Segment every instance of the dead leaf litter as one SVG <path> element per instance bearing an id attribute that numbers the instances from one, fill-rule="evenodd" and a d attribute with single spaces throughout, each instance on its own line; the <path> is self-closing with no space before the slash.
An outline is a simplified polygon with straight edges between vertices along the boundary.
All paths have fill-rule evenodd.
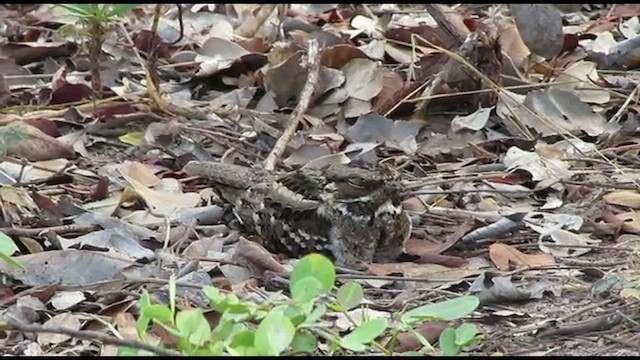
<path id="1" fill-rule="evenodd" d="M 373 162 L 392 168 L 409 191 L 402 204 L 411 217 L 412 229 L 402 255 L 393 263 L 366 263 L 361 272 L 339 274 L 338 281 L 357 281 L 365 288 L 365 306 L 349 311 L 350 317 L 361 320 L 365 311 L 389 318 L 392 312 L 466 294 L 477 294 L 482 304 L 469 320 L 481 327 L 485 340 L 465 351 L 483 355 L 638 355 L 640 215 L 639 81 L 636 43 L 640 40 L 640 6 L 631 4 L 513 5 L 211 4 L 162 5 L 159 24 L 152 24 L 156 5 L 140 5 L 117 20 L 98 42 L 59 5 L 0 4 L 0 232 L 18 247 L 12 257 L 26 268 L 22 271 L 0 260 L 0 317 L 32 326 L 64 327 L 68 332 L 14 331 L 0 340 L 0 353 L 15 355 L 115 355 L 114 343 L 102 343 L 99 336 L 114 333 L 136 341 L 136 303 L 143 287 L 158 301 L 166 301 L 169 276 L 178 275 L 177 308 L 208 307 L 202 287 L 210 285 L 245 296 L 264 293 L 268 277 L 290 271 L 292 260 L 266 250 L 260 239 L 243 230 L 216 191 L 182 169 L 189 161 L 215 161 L 271 170 L 318 169 L 334 164 Z M 427 321 L 415 329 L 434 343 L 447 324 Z M 409 333 L 397 338 L 402 352 L 421 347 Z M 351 326 L 341 313 L 330 313 L 338 333 Z M 270 281 L 268 286 L 285 288 L 280 281 Z"/>

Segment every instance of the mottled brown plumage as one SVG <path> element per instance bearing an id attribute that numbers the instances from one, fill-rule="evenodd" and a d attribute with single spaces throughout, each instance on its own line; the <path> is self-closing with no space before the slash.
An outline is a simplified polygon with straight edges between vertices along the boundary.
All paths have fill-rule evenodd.
<path id="1" fill-rule="evenodd" d="M 287 173 L 281 173 L 212 162 L 191 162 L 183 169 L 189 176 L 199 176 L 211 179 L 225 200 L 231 204 L 237 217 L 247 230 L 264 238 L 271 249 L 296 257 L 315 252 L 323 253 L 334 259 L 337 265 L 348 265 L 360 261 L 389 262 L 395 260 L 402 251 L 404 243 L 412 232 L 410 219 L 400 206 L 401 186 L 391 174 L 383 169 L 364 166 L 343 165 L 331 166 L 323 170 L 303 169 Z"/>

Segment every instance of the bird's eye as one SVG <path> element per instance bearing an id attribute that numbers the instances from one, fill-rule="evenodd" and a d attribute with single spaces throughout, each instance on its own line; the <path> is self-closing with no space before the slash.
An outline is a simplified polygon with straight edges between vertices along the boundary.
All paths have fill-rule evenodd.
<path id="1" fill-rule="evenodd" d="M 347 180 L 347 183 L 351 186 L 357 189 L 362 189 L 365 187 L 364 182 L 362 179 L 354 178 L 356 179 L 351 179 Z"/>

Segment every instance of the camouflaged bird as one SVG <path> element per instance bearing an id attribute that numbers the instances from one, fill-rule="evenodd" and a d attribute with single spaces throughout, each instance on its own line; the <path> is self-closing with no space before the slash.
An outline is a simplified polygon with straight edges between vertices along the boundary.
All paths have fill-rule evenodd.
<path id="1" fill-rule="evenodd" d="M 351 265 L 359 261 L 389 262 L 395 260 L 402 252 L 404 243 L 411 233 L 411 220 L 401 206 L 402 187 L 393 175 L 381 168 L 374 168 L 361 165 L 333 165 L 323 170 L 303 168 L 292 172 L 281 173 L 221 163 L 191 161 L 182 169 L 186 174 L 211 179 L 222 198 L 232 205 L 236 216 L 247 230 L 264 238 L 268 248 L 296 257 L 315 252 L 323 253 L 332 258 L 337 265 Z"/>

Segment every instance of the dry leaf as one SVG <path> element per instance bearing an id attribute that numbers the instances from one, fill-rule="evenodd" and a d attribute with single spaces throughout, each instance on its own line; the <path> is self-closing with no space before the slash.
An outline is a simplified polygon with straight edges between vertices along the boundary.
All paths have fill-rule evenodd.
<path id="1" fill-rule="evenodd" d="M 158 184 L 160 180 L 149 167 L 139 162 L 135 161 L 125 161 L 120 169 L 120 172 L 134 179 L 144 186 L 149 187 L 153 187 Z"/>
<path id="2" fill-rule="evenodd" d="M 339 69 L 341 68 L 354 59 L 367 59 L 367 55 L 363 51 L 352 45 L 343 44 L 331 46 L 323 49 L 321 55 L 321 64 L 330 68 Z"/>
<path id="3" fill-rule="evenodd" d="M 578 234 L 562 229 L 553 229 L 553 230 L 543 234 L 541 234 L 539 243 L 540 249 L 549 254 L 551 254 L 557 257 L 574 257 L 579 256 L 591 251 L 593 250 L 589 248 L 582 248 L 580 246 L 597 244 L 601 242 L 601 240 L 591 239 L 588 234 Z M 568 245 L 565 247 L 552 247 L 546 246 L 542 240 L 548 238 L 554 241 L 554 244 L 563 245 Z M 578 247 L 570 247 L 575 244 Z"/>
<path id="4" fill-rule="evenodd" d="M 421 323 L 421 324 L 414 330 L 423 336 L 428 341 L 432 344 L 437 341 L 441 332 L 452 325 L 450 322 L 436 321 L 429 321 Z M 412 332 L 404 332 L 397 335 L 397 339 L 398 343 L 395 351 L 402 352 L 421 349 L 422 345 Z"/>
<path id="5" fill-rule="evenodd" d="M 629 207 L 635 209 L 640 208 L 640 193 L 635 191 L 627 190 L 621 190 L 617 191 L 611 192 L 603 196 L 603 200 L 608 203 L 618 205 Z"/>
<path id="6" fill-rule="evenodd" d="M 364 101 L 369 101 L 379 94 L 383 86 L 383 75 L 375 62 L 367 59 L 353 59 L 341 68 L 345 76 L 345 83 L 344 88 L 350 97 Z"/>
<path id="7" fill-rule="evenodd" d="M 242 262 L 243 264 L 248 266 L 254 276 L 258 277 L 262 275 L 266 269 L 278 273 L 288 272 L 281 264 L 276 261 L 273 255 L 260 245 L 254 242 L 241 238 L 236 246 L 233 258 L 237 261 Z"/>
<path id="8" fill-rule="evenodd" d="M 406 84 L 398 74 L 386 68 L 379 69 L 382 74 L 383 80 L 382 91 L 372 100 L 372 112 L 374 112 L 383 115 L 399 102 L 406 94 L 407 89 Z"/>
<path id="9" fill-rule="evenodd" d="M 503 162 L 509 170 L 521 169 L 530 173 L 533 181 L 540 181 L 535 188 L 542 189 L 549 187 L 556 188 L 562 188 L 558 181 L 569 178 L 573 175 L 569 168 L 569 164 L 561 159 L 561 156 L 546 156 L 537 151 L 535 152 L 524 151 L 514 146 L 508 150 Z"/>
<path id="10" fill-rule="evenodd" d="M 371 263 L 367 265 L 368 270 L 374 274 L 379 275 L 402 274 L 408 277 L 425 277 L 435 282 L 454 282 L 462 280 L 462 279 L 482 273 L 483 271 L 479 269 L 469 269 L 449 268 L 445 266 L 435 264 L 391 263 L 382 264 L 376 263 Z"/>
<path id="11" fill-rule="evenodd" d="M 569 66 L 555 79 L 553 87 L 559 89 L 572 92 L 576 94 L 580 100 L 586 103 L 605 104 L 610 101 L 610 92 L 594 84 L 599 77 L 595 63 L 587 61 L 579 61 Z"/>
<path id="12" fill-rule="evenodd" d="M 124 339 L 139 340 L 139 338 L 136 327 L 136 321 L 132 314 L 128 313 L 118 313 L 115 317 L 115 324 L 116 328 L 121 335 Z"/>
<path id="13" fill-rule="evenodd" d="M 80 321 L 78 317 L 70 313 L 63 313 L 55 316 L 47 321 L 42 325 L 46 326 L 57 327 L 62 327 L 74 330 L 79 330 L 81 326 Z M 37 342 L 41 345 L 58 344 L 65 341 L 72 339 L 70 335 L 55 333 L 40 333 L 37 338 Z"/>
<path id="14" fill-rule="evenodd" d="M 70 159 L 76 157 L 72 148 L 61 143 L 56 139 L 46 134 L 35 127 L 22 123 L 14 122 L 1 128 L 0 140 L 5 142 L 7 155 L 25 158 L 32 161 L 42 161 L 63 158 Z M 10 139 L 5 139 L 5 137 L 10 137 Z"/>
<path id="15" fill-rule="evenodd" d="M 518 265 L 536 266 L 551 265 L 555 264 L 555 260 L 553 256 L 548 254 L 525 254 L 513 247 L 505 244 L 497 243 L 491 245 L 489 248 L 489 254 L 491 259 L 499 270 L 505 271 L 511 269 L 510 264 L 514 263 Z"/>
<path id="16" fill-rule="evenodd" d="M 196 207 L 200 201 L 200 195 L 197 193 L 187 193 L 167 192 L 163 192 L 151 189 L 150 189 L 131 177 L 122 172 L 122 175 L 129 183 L 135 191 L 146 203 L 146 204 L 155 209 L 191 208 Z"/>
<path id="17" fill-rule="evenodd" d="M 82 291 L 60 291 L 53 295 L 50 301 L 52 306 L 57 310 L 64 310 L 69 308 L 87 299 Z"/>

